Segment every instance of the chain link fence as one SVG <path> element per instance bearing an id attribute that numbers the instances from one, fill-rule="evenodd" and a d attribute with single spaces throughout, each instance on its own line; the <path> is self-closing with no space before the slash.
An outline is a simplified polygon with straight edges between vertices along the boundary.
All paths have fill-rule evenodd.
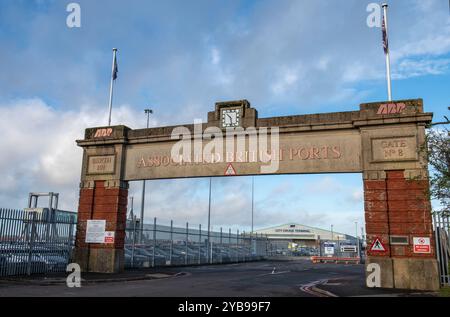
<path id="1" fill-rule="evenodd" d="M 153 224 L 144 224 L 142 229 L 139 222 L 130 220 L 127 223 L 125 245 L 125 268 L 133 268 L 163 266 L 226 263 L 251 261 L 264 259 L 268 254 L 269 242 L 266 236 L 254 235 L 237 230 L 233 232 L 229 228 L 226 232 L 221 228 L 217 231 L 207 231 L 199 225 L 195 226 L 187 223 L 183 226 L 174 226 L 173 221 L 162 222 L 154 218 Z"/>
<path id="2" fill-rule="evenodd" d="M 65 271 L 66 267 L 70 260 L 74 245 L 76 225 L 76 215 L 73 213 L 60 213 L 57 211 L 51 212 L 46 208 L 41 209 L 41 212 L 32 212 L 24 210 L 6 209 L 0 208 L 0 276 L 21 275 L 30 275 L 36 273 L 59 272 Z"/>

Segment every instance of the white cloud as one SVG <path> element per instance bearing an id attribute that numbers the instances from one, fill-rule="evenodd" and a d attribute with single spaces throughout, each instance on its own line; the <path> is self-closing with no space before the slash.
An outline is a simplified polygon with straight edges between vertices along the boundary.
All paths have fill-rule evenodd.
<path id="1" fill-rule="evenodd" d="M 211 50 L 211 62 L 214 66 L 215 65 L 219 64 L 221 60 L 220 51 L 215 47 L 214 46 Z"/>
<path id="2" fill-rule="evenodd" d="M 277 72 L 276 76 L 275 81 L 272 86 L 272 91 L 276 94 L 282 94 L 286 92 L 287 90 L 291 89 L 298 83 L 299 77 L 300 72 L 299 67 L 292 68 L 290 67 L 283 67 Z"/>
<path id="3" fill-rule="evenodd" d="M 395 71 L 393 74 L 393 79 L 402 79 L 415 77 L 427 75 L 438 75 L 446 73 L 450 67 L 450 59 L 422 59 L 418 60 L 408 59 L 402 59 L 396 67 Z"/>
<path id="4" fill-rule="evenodd" d="M 38 98 L 13 101 L 7 104 L 0 105 L 0 124 L 4 130 L 0 143 L 0 147 L 3 151 L 0 157 L 0 179 L 5 180 L 0 183 L 0 206 L 5 207 L 24 208 L 28 192 L 35 191 L 41 192 L 50 191 L 61 193 L 60 202 L 60 207 L 75 211 L 78 197 L 78 187 L 81 170 L 82 149 L 76 146 L 75 140 L 84 138 L 84 128 L 96 126 L 104 126 L 106 121 L 105 109 L 87 104 L 78 111 L 62 111 L 54 109 Z M 113 122 L 121 122 L 132 127 L 142 120 L 141 116 L 126 105 L 113 108 Z"/>

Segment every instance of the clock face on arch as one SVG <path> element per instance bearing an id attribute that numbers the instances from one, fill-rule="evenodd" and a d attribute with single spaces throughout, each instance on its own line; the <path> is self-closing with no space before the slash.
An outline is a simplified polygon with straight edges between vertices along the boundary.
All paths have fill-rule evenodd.
<path id="1" fill-rule="evenodd" d="M 222 127 L 226 128 L 227 127 L 236 127 L 240 126 L 241 118 L 241 109 L 222 109 L 221 114 L 222 112 Z"/>

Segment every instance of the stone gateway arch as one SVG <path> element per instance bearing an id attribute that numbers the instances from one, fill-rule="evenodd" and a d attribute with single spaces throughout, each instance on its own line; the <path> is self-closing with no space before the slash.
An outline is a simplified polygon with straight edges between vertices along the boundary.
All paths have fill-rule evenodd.
<path id="1" fill-rule="evenodd" d="M 331 173 L 361 173 L 364 181 L 364 197 L 367 243 L 367 267 L 380 266 L 381 278 L 377 286 L 391 288 L 434 290 L 439 288 L 438 273 L 433 234 L 427 163 L 424 151 L 426 125 L 432 121 L 432 113 L 424 113 L 422 99 L 361 104 L 358 111 L 262 118 L 258 118 L 257 110 L 246 100 L 216 103 L 214 111 L 208 113 L 207 122 L 184 125 L 133 130 L 125 126 L 86 128 L 84 139 L 76 141 L 83 151 L 75 258 L 84 271 L 115 273 L 124 269 L 124 244 L 129 181 L 137 180 L 234 175 Z M 103 241 L 87 241 L 87 225 L 89 220 L 102 220 L 106 230 L 113 239 Z M 417 240 L 426 243 L 425 248 L 416 248 Z M 225 138 L 222 133 L 231 133 L 232 138 Z"/>

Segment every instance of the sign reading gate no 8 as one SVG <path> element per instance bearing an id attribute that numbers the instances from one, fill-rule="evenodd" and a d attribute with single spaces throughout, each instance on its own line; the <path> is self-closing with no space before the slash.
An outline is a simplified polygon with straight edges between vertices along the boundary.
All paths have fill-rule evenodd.
<path id="1" fill-rule="evenodd" d="M 413 237 L 413 243 L 414 253 L 431 253 L 431 249 L 430 238 L 428 237 Z"/>

